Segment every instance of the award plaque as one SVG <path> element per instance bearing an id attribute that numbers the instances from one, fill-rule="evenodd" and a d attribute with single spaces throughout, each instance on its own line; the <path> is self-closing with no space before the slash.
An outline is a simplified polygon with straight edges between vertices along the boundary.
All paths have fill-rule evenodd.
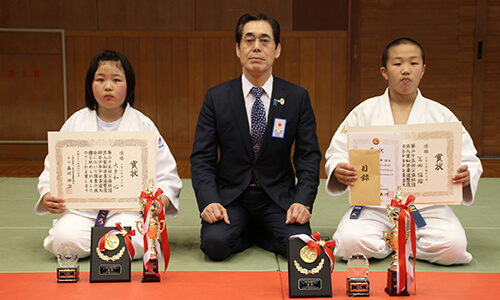
<path id="1" fill-rule="evenodd" d="M 306 297 L 332 297 L 331 276 L 331 261 L 324 248 L 328 248 L 323 240 L 321 241 L 323 250 L 320 254 L 316 248 L 309 247 L 307 242 L 293 236 L 288 239 L 288 260 L 289 294 L 289 298 Z"/>
<path id="2" fill-rule="evenodd" d="M 347 264 L 347 272 L 348 276 L 347 281 L 347 292 L 349 296 L 369 296 L 369 282 L 368 278 L 369 262 L 365 255 L 361 253 L 354 253 L 349 257 Z"/>
<path id="3" fill-rule="evenodd" d="M 59 266 L 57 269 L 57 282 L 77 282 L 79 279 L 79 274 L 78 255 L 78 247 L 72 242 L 69 241 L 61 243 L 58 249 L 57 258 Z"/>
<path id="4" fill-rule="evenodd" d="M 91 250 L 90 273 L 90 282 L 131 282 L 131 260 L 125 238 L 125 234 L 107 235 L 110 231 L 117 230 L 115 227 L 92 227 L 91 236 Z M 100 250 L 99 243 L 101 238 L 105 238 L 104 249 Z M 125 230 L 129 231 L 131 227 L 125 227 Z"/>

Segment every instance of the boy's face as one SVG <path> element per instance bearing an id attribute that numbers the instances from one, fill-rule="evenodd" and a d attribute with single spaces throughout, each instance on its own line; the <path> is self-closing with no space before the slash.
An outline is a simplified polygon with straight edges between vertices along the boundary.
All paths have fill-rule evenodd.
<path id="1" fill-rule="evenodd" d="M 418 46 L 410 44 L 400 44 L 389 49 L 388 56 L 387 67 L 381 67 L 380 71 L 382 75 L 388 82 L 391 92 L 403 95 L 409 95 L 415 93 L 425 72 L 426 65 L 423 63 L 422 54 Z"/>

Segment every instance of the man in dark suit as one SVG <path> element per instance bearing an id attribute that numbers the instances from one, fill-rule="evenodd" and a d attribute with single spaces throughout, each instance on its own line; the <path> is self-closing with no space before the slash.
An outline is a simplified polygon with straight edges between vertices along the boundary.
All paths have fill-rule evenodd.
<path id="1" fill-rule="evenodd" d="M 309 221 L 319 182 L 319 165 L 321 158 L 316 132 L 316 123 L 308 93 L 305 89 L 273 76 L 272 67 L 281 51 L 279 22 L 264 14 L 245 15 L 240 18 L 236 30 L 236 53 L 242 65 L 242 76 L 208 89 L 199 116 L 191 159 L 192 183 L 195 191 L 202 220 L 201 237 L 201 248 L 211 260 L 223 260 L 233 253 L 242 251 L 254 243 L 267 250 L 287 256 L 287 240 L 290 235 L 311 232 Z M 293 153 L 293 167 L 291 160 Z"/>

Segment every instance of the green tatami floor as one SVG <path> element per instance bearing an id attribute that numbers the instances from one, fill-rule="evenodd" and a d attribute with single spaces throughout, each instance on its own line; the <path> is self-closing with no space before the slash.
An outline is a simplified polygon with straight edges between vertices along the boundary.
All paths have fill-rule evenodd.
<path id="1" fill-rule="evenodd" d="M 42 243 L 56 215 L 49 214 L 42 216 L 35 215 L 33 208 L 38 198 L 37 186 L 37 178 L 5 178 L 0 178 L 0 261 L 0 272 L 53 272 L 57 267 L 57 260 L 43 248 Z M 287 270 L 287 263 L 285 259 L 257 247 L 253 247 L 222 262 L 212 262 L 206 258 L 199 248 L 199 237 L 200 219 L 193 190 L 189 179 L 184 179 L 180 205 L 180 215 L 175 219 L 168 219 L 167 224 L 171 253 L 169 271 L 282 271 Z M 500 178 L 482 178 L 474 205 L 469 207 L 459 206 L 453 208 L 466 230 L 469 243 L 468 250 L 474 257 L 471 264 L 448 267 L 434 265 L 421 261 L 417 261 L 416 271 L 457 272 L 487 272 L 500 273 L 500 200 Z M 347 194 L 334 198 L 326 194 L 324 188 L 325 180 L 322 179 L 311 220 L 313 232 L 318 231 L 323 236 L 331 237 L 341 217 L 348 208 L 348 198 Z M 383 260 L 370 260 L 370 271 L 385 271 L 389 265 L 391 258 Z M 88 271 L 90 266 L 89 258 L 79 261 L 81 271 Z M 336 259 L 335 270 L 346 271 L 346 262 Z M 142 271 L 142 260 L 132 262 L 132 271 Z"/>

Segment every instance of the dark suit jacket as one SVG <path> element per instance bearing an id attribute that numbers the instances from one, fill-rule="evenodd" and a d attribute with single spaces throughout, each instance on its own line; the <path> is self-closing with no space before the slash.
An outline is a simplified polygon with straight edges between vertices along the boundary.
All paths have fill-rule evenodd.
<path id="1" fill-rule="evenodd" d="M 245 191 L 250 182 L 253 170 L 266 193 L 281 207 L 286 211 L 292 203 L 298 202 L 312 208 L 317 192 L 319 181 L 319 166 L 321 158 L 316 132 L 316 122 L 307 91 L 301 87 L 275 77 L 266 130 L 258 155 L 255 160 L 242 89 L 241 77 L 217 85 L 207 91 L 197 124 L 193 150 L 190 158 L 192 182 L 196 195 L 200 212 L 210 203 L 217 202 L 225 206 L 230 203 Z M 275 118 L 287 119 L 284 138 L 274 138 L 272 134 Z M 274 99 L 285 99 L 285 104 L 274 104 Z M 291 161 L 292 150 L 294 143 L 293 166 Z M 295 179 L 295 171 L 298 181 Z"/>

